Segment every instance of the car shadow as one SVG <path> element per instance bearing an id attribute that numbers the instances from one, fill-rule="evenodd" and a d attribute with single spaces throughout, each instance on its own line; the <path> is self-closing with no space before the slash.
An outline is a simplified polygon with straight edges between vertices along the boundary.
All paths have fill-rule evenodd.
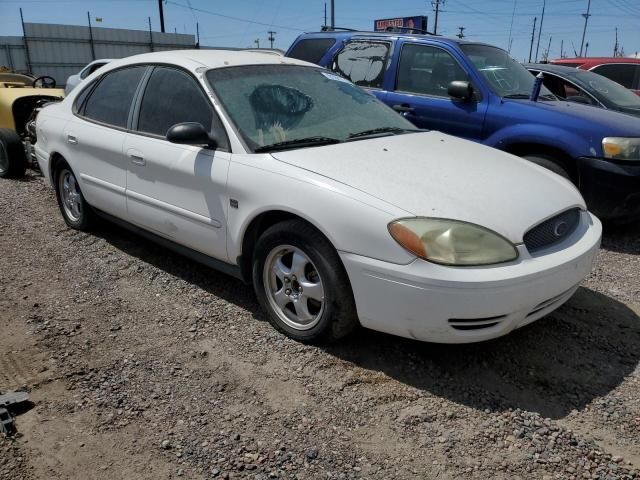
<path id="1" fill-rule="evenodd" d="M 598 292 L 582 287 L 564 306 L 543 319 L 499 339 L 476 344 L 450 345 L 424 343 L 362 329 L 340 342 L 323 348 L 327 353 L 365 369 L 384 373 L 397 381 L 425 392 L 480 410 L 502 411 L 516 408 L 537 412 L 545 417 L 562 418 L 574 409 L 579 409 L 616 388 L 627 376 L 636 373 L 640 359 L 640 316 L 626 305 Z M 234 278 L 194 262 L 114 225 L 105 223 L 93 232 L 120 250 L 250 312 L 260 321 L 265 319 L 251 287 Z"/>
<path id="2" fill-rule="evenodd" d="M 605 224 L 604 227 L 602 242 L 602 248 L 619 253 L 640 255 L 640 221 L 635 223 L 623 225 Z"/>

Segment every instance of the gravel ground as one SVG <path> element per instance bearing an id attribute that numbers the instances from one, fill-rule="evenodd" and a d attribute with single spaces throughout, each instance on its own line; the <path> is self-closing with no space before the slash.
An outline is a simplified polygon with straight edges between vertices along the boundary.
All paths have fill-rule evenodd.
<path id="1" fill-rule="evenodd" d="M 640 230 L 629 228 L 607 232 L 595 271 L 566 305 L 543 320 L 501 339 L 477 345 L 447 346 L 419 343 L 362 330 L 340 344 L 324 348 L 301 345 L 278 334 L 266 322 L 249 287 L 156 246 L 110 224 L 102 224 L 90 235 L 66 229 L 52 195 L 40 177 L 29 176 L 23 181 L 0 181 L 0 390 L 28 388 L 35 406 L 17 417 L 18 436 L 0 439 L 0 479 L 167 479 L 171 478 L 404 479 L 640 479 Z"/>

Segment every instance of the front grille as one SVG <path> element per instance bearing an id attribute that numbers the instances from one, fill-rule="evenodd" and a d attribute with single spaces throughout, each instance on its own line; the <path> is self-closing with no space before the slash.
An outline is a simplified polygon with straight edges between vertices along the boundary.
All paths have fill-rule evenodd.
<path id="1" fill-rule="evenodd" d="M 458 330 L 464 331 L 473 330 L 481 330 L 490 328 L 495 326 L 499 324 L 507 315 L 501 315 L 499 316 L 482 318 L 468 319 L 448 319 L 449 324 L 453 329 Z"/>
<path id="2" fill-rule="evenodd" d="M 529 230 L 524 236 L 524 243 L 530 253 L 551 246 L 560 242 L 572 234 L 578 225 L 580 216 L 580 208 L 575 208 L 559 214 Z"/>

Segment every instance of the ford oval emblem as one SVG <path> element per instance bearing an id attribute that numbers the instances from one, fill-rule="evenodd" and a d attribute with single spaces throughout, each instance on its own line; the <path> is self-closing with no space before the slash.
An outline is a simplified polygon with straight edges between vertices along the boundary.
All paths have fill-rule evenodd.
<path id="1" fill-rule="evenodd" d="M 558 238 L 562 237 L 566 234 L 568 230 L 568 226 L 567 222 L 563 221 L 560 221 L 555 224 L 554 229 L 554 235 Z"/>

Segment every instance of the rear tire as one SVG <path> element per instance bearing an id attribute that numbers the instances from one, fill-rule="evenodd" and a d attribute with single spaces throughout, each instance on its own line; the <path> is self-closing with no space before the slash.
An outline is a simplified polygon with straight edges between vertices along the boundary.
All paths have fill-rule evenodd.
<path id="1" fill-rule="evenodd" d="M 78 182 L 73 172 L 66 162 L 61 162 L 54 172 L 54 182 L 57 200 L 61 212 L 66 224 L 71 228 L 82 231 L 88 231 L 93 224 L 95 215 L 93 211 L 85 199 L 82 193 Z"/>
<path id="2" fill-rule="evenodd" d="M 275 329 L 298 341 L 309 343 L 330 343 L 348 335 L 358 324 L 355 305 L 349 280 L 337 252 L 321 232 L 302 220 L 287 220 L 270 227 L 258 239 L 253 258 L 253 282 L 256 295 L 270 322 Z"/>
<path id="3" fill-rule="evenodd" d="M 547 169 L 565 178 L 570 181 L 572 181 L 571 177 L 568 171 L 556 161 L 552 157 L 544 155 L 536 154 L 532 154 L 530 155 L 525 155 L 521 157 L 531 162 Z"/>
<path id="4" fill-rule="evenodd" d="M 20 178 L 24 176 L 27 166 L 27 160 L 25 151 L 21 140 L 17 133 L 10 129 L 2 128 L 0 131 L 0 178 Z"/>

